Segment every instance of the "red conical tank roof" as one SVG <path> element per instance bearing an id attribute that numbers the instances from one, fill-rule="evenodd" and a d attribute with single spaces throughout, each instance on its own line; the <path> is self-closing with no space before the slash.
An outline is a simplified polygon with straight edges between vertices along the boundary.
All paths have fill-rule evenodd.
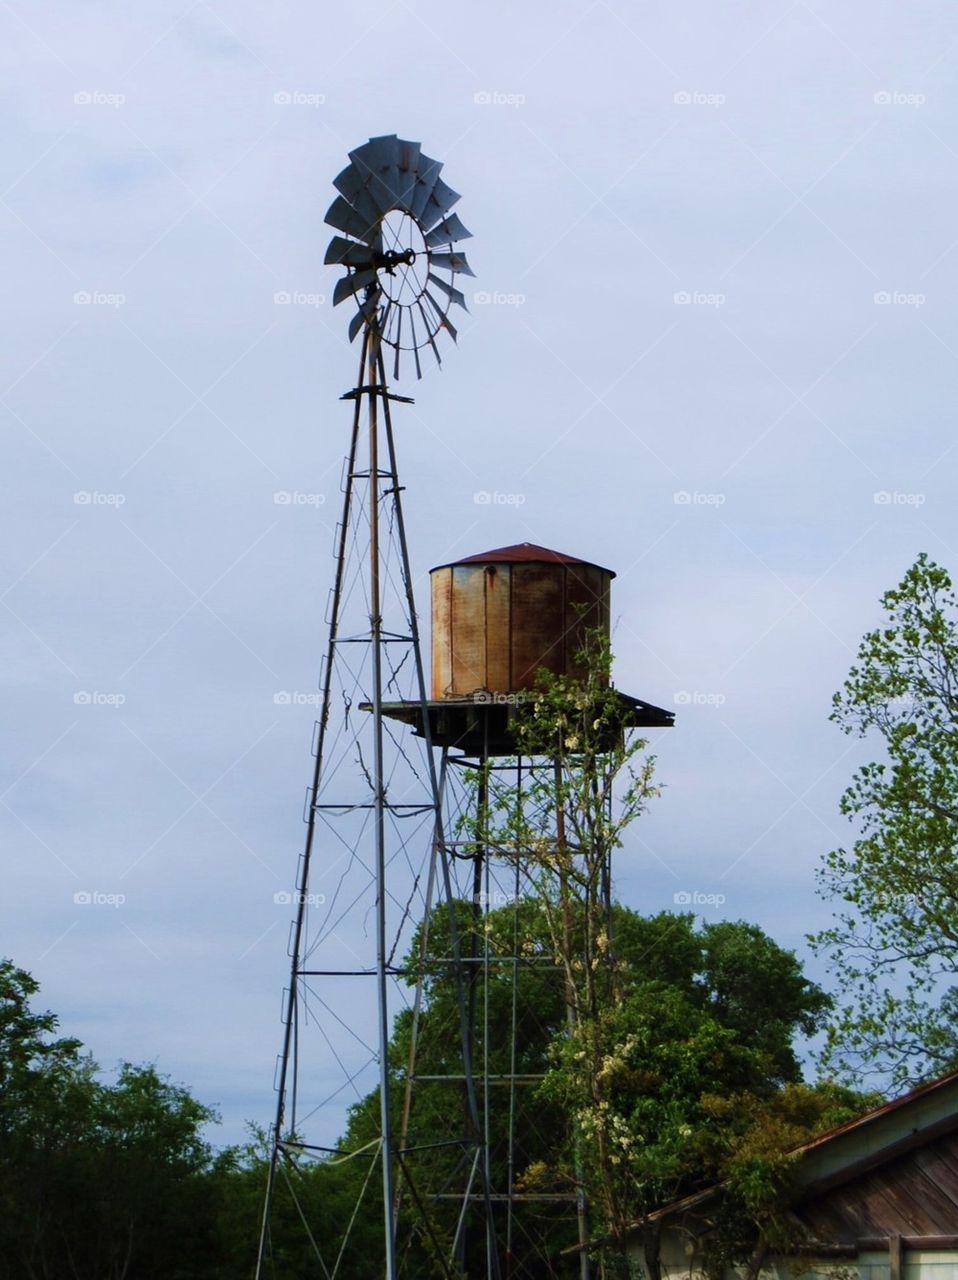
<path id="1" fill-rule="evenodd" d="M 581 558 L 565 554 L 533 543 L 523 542 L 473 555 L 435 566 L 436 569 L 459 565 L 482 563 L 542 563 L 576 565 L 590 565 L 613 577 L 615 572 Z"/>

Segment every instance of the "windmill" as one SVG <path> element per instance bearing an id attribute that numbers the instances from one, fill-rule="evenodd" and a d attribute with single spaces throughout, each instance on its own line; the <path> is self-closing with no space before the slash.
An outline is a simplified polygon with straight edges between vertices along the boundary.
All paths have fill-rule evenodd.
<path id="1" fill-rule="evenodd" d="M 414 904 L 428 913 L 439 900 L 453 904 L 455 893 L 443 828 L 441 789 L 428 729 L 416 761 L 389 734 L 383 707 L 385 692 L 405 693 L 404 702 L 426 706 L 427 696 L 403 513 L 391 405 L 413 402 L 390 391 L 387 381 L 386 352 L 391 350 L 393 378 L 398 378 L 403 355 L 421 378 L 424 348 L 441 361 L 437 337 L 457 334 L 448 311 L 466 300 L 453 282 L 458 274 L 473 274 L 455 245 L 470 234 L 451 210 L 460 197 L 439 177 L 442 166 L 413 143 L 392 135 L 373 138 L 349 154 L 350 163 L 334 181 L 338 192 L 325 219 L 335 230 L 325 262 L 346 268 L 333 293 L 334 306 L 352 299 L 357 307 L 348 329 L 350 342 L 362 335 L 357 383 L 342 399 L 353 402 L 352 427 L 344 474 L 342 516 L 336 535 L 336 567 L 327 615 L 328 641 L 320 679 L 322 707 L 313 742 L 314 766 L 304 814 L 306 837 L 296 876 L 295 913 L 290 936 L 290 983 L 284 994 L 282 1041 L 275 1080 L 277 1099 L 256 1275 L 272 1275 L 275 1198 L 283 1181 L 295 1202 L 298 1162 L 320 1158 L 363 1158 L 378 1166 L 383 1210 L 383 1266 L 386 1280 L 399 1274 L 397 1218 L 400 1167 L 410 1192 L 409 1150 L 399 1150 L 394 1140 L 388 1055 L 391 1015 L 390 993 L 402 974 L 395 962 L 398 950 L 411 939 Z M 371 1053 L 365 1064 L 342 1073 L 358 1099 L 374 1065 L 378 1077 L 380 1129 L 374 1151 L 352 1153 L 309 1139 L 308 1128 L 342 1092 L 318 1096 L 307 1068 L 306 1033 L 318 1023 L 328 1056 L 344 1064 L 343 1043 L 352 1037 Z M 475 1174 L 468 1187 L 484 1187 L 489 1275 L 499 1277 L 478 1104 L 463 1012 L 461 1072 L 467 1100 L 467 1126 L 455 1139 Z M 334 981 L 367 977 L 376 984 L 374 1034 L 355 1027 L 357 1001 L 352 994 L 337 1008 L 328 991 Z M 317 893 L 316 853 L 321 844 L 342 873 L 328 893 Z M 454 911 L 450 907 L 449 928 L 454 981 L 463 984 Z M 333 1269 L 301 1212 L 320 1275 Z M 370 918 L 375 939 L 374 958 L 361 954 Z M 417 838 L 426 851 L 415 862 Z M 405 884 L 396 863 L 406 862 Z"/>

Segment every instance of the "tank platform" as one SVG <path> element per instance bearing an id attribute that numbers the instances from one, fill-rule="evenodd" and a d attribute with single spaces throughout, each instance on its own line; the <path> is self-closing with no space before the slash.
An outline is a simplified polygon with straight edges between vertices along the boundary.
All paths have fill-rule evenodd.
<path id="1" fill-rule="evenodd" d="M 515 736 L 514 724 L 517 707 L 525 700 L 522 694 L 479 693 L 427 701 L 424 706 L 417 700 L 383 703 L 384 716 L 410 726 L 417 737 L 426 738 L 426 718 L 433 745 L 457 750 L 467 757 L 512 756 L 519 754 Z M 674 713 L 623 693 L 615 691 L 621 707 L 621 723 L 624 728 L 666 728 L 674 725 Z M 372 711 L 371 702 L 360 703 L 360 710 Z"/>

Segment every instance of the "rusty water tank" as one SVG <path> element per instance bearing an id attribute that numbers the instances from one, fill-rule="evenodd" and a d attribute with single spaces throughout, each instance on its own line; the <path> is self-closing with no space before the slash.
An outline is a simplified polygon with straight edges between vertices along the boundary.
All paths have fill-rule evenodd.
<path id="1" fill-rule="evenodd" d="M 431 570 L 432 620 L 432 697 L 436 699 L 464 697 L 480 692 L 508 694 L 532 688 L 536 670 L 543 667 L 557 674 L 580 675 L 575 656 L 581 651 L 586 630 L 600 628 L 609 635 L 611 570 L 528 542 L 485 552 Z"/>

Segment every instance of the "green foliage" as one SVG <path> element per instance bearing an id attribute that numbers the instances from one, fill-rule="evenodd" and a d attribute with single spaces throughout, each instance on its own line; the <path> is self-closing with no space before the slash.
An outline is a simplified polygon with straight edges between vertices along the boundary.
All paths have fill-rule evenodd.
<path id="1" fill-rule="evenodd" d="M 626 979 L 622 996 L 593 1019 L 578 1022 L 554 1049 L 553 1064 L 542 1091 L 574 1119 L 586 1179 L 603 1228 L 615 1237 L 668 1202 L 728 1176 L 731 1161 L 756 1120 L 778 1104 L 783 1089 L 798 1088 L 800 1074 L 792 1043 L 796 1030 L 816 1030 L 830 1007 L 827 996 L 802 976 L 797 960 L 751 924 L 724 922 L 695 929 L 693 917 L 662 915 L 647 921 L 617 909 L 615 934 Z M 662 958 L 671 963 L 668 981 L 654 975 Z M 795 1136 L 782 1133 L 783 1145 Z M 674 960 L 684 957 L 684 972 Z"/>
<path id="2" fill-rule="evenodd" d="M 284 1161 L 274 1191 L 270 1217 L 271 1227 L 268 1275 L 282 1276 L 286 1280 L 310 1280 L 323 1273 L 303 1224 L 304 1217 L 330 1271 L 341 1253 L 339 1274 L 354 1280 L 382 1280 L 383 1266 L 381 1188 L 378 1165 L 368 1154 L 350 1159 L 328 1158 L 313 1161 L 305 1156 Z M 266 1132 L 253 1127 L 248 1144 L 227 1153 L 220 1183 L 219 1214 L 222 1276 L 250 1276 L 257 1253 L 270 1148 Z"/>
<path id="3" fill-rule="evenodd" d="M 612 857 L 626 831 L 659 792 L 653 781 L 655 758 L 643 756 L 648 743 L 628 732 L 630 711 L 611 685 L 611 653 L 602 631 L 588 631 L 577 659 L 580 673 L 576 678 L 540 670 L 533 695 L 517 707 L 514 727 L 519 750 L 530 763 L 519 786 L 492 769 L 472 779 L 480 801 L 460 824 L 480 848 L 514 863 L 524 892 L 535 894 L 549 927 L 551 955 L 564 972 L 566 1002 L 570 1018 L 595 1017 L 603 1000 L 614 999 L 617 969 L 608 928 Z"/>
<path id="4" fill-rule="evenodd" d="M 796 1088 L 801 1075 L 793 1047 L 794 1035 L 818 1030 L 829 1009 L 829 997 L 803 976 L 797 959 L 754 926 L 738 922 L 698 923 L 691 913 L 644 916 L 616 903 L 611 913 L 619 993 L 615 1002 L 604 1002 L 599 1017 L 568 1025 L 564 972 L 554 959 L 551 917 L 539 898 L 527 897 L 484 916 L 479 937 L 490 953 L 489 980 L 480 984 L 473 1027 L 477 1065 L 494 1076 L 511 1070 L 512 1008 L 516 1005 L 516 1072 L 546 1076 L 542 1086 L 517 1089 L 515 1118 L 517 1189 L 522 1193 L 571 1193 L 576 1185 L 576 1141 L 581 1141 L 581 1169 L 592 1199 L 594 1233 L 620 1229 L 671 1199 L 726 1176 L 729 1159 L 765 1104 L 772 1105 L 786 1082 Z M 426 975 L 426 1003 L 419 1027 L 417 1073 L 427 1075 L 459 1070 L 458 1002 L 451 972 L 434 963 Z M 446 1084 L 417 1084 L 409 1143 L 465 1131 L 463 1093 Z M 576 1238 L 575 1222 L 567 1204 L 557 1213 L 542 1204 L 518 1207 L 522 1256 L 538 1254 L 555 1259 Z M 492 1086 L 490 1124 L 493 1184 L 504 1189 L 509 1114 L 503 1091 Z M 454 1168 L 454 1155 L 434 1152 L 417 1156 L 412 1172 L 424 1190 L 441 1186 Z M 408 1013 L 396 1022 L 391 1057 L 399 1100 L 407 1060 L 411 1022 Z M 352 1147 L 379 1130 L 374 1095 L 354 1111 L 346 1144 Z M 445 914 L 437 911 L 430 925 L 433 954 L 445 955 Z M 460 938 L 468 948 L 472 916 L 469 903 L 459 903 Z M 525 960 L 517 966 L 493 963 L 517 951 Z M 581 939 L 581 920 L 574 913 L 569 922 L 573 937 Z M 420 954 L 416 939 L 408 963 Z"/>
<path id="5" fill-rule="evenodd" d="M 878 1072 L 902 1086 L 951 1068 L 958 1060 L 958 993 L 950 984 L 958 970 L 958 603 L 949 574 L 922 553 L 897 587 L 883 595 L 884 622 L 865 636 L 843 689 L 835 695 L 832 718 L 845 732 L 877 742 L 882 756 L 858 769 L 841 802 L 842 813 L 857 824 L 859 835 L 850 849 L 840 848 L 827 855 L 820 879 L 823 893 L 841 901 L 835 925 L 812 940 L 832 958 L 849 1001 L 831 1034 L 828 1062 L 852 1077 L 864 1070 Z"/>
<path id="6" fill-rule="evenodd" d="M 215 1114 L 149 1067 L 122 1066 L 115 1084 L 101 1083 L 94 1063 L 81 1056 L 78 1040 L 56 1037 L 57 1020 L 51 1013 L 36 1013 L 29 1006 L 38 984 L 7 960 L 0 967 L 0 1274 L 58 1280 L 62 1276 L 119 1278 L 130 1275 L 188 1280 L 211 1274 L 218 1250 L 212 1214 L 211 1153 L 200 1132 Z"/>
<path id="7" fill-rule="evenodd" d="M 706 1244 L 705 1269 L 709 1275 L 722 1276 L 728 1266 L 743 1266 L 753 1274 L 769 1251 L 788 1255 L 802 1240 L 803 1228 L 788 1210 L 797 1165 L 798 1147 L 826 1131 L 855 1118 L 884 1100 L 878 1094 L 860 1094 L 830 1081 L 811 1086 L 796 1082 L 763 1099 L 749 1094 L 725 1096 L 714 1095 L 708 1106 L 717 1123 L 729 1125 L 733 1137 L 720 1168 L 724 1189 L 714 1211 L 715 1228 Z"/>
<path id="8" fill-rule="evenodd" d="M 562 1103 L 581 1136 L 586 1182 L 597 1190 L 593 1200 L 606 1219 L 604 1228 L 618 1235 L 631 1223 L 685 1192 L 690 1186 L 716 1175 L 725 1135 L 712 1124 L 707 1105 L 708 1095 L 717 1089 L 737 1093 L 753 1088 L 765 1089 L 767 1064 L 762 1054 L 744 1044 L 741 1037 L 677 988 L 647 982 L 593 1020 L 578 1023 L 559 1047 L 542 1091 Z"/>
<path id="9" fill-rule="evenodd" d="M 474 774 L 473 783 L 487 787 L 487 805 L 463 821 L 463 827 L 480 844 L 517 861 L 523 874 L 550 890 L 552 876 L 566 877 L 581 896 L 596 888 L 612 851 L 620 845 L 622 833 L 641 814 L 658 791 L 653 782 L 655 758 L 640 759 L 648 744 L 628 732 L 629 708 L 620 699 L 610 681 L 612 657 L 603 633 L 590 631 L 577 658 L 583 673 L 579 678 L 539 671 L 534 692 L 517 706 L 514 724 L 518 752 L 531 763 L 521 791 L 491 769 L 483 780 Z"/>

